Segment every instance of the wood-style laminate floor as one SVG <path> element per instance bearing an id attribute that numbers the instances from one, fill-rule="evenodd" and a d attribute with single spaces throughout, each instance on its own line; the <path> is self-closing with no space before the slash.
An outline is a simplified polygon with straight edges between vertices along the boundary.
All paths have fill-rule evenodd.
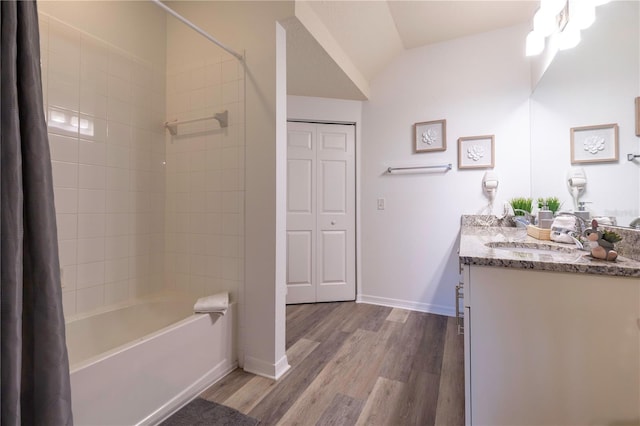
<path id="1" fill-rule="evenodd" d="M 236 409 L 259 420 L 264 425 L 464 425 L 464 382 L 463 337 L 457 334 L 455 318 L 372 305 L 344 302 L 287 306 L 287 355 L 291 369 L 277 382 L 237 369 L 203 393 L 201 397 Z"/>

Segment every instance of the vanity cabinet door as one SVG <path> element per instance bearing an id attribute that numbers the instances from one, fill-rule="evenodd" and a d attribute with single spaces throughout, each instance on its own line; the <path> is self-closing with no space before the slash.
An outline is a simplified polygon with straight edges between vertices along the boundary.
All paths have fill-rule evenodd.
<path id="1" fill-rule="evenodd" d="M 463 290 L 464 298 L 463 302 L 464 310 L 464 357 L 465 379 L 465 425 L 467 426 L 471 425 L 471 390 L 469 377 L 471 377 L 470 363 L 471 357 L 470 349 L 471 317 L 469 304 L 470 302 L 470 283 L 469 276 L 470 266 L 466 265 L 461 265 L 460 269 L 461 275 L 461 282 L 463 285 Z"/>
<path id="2" fill-rule="evenodd" d="M 637 322 L 640 315 L 640 284 L 639 279 L 472 266 L 469 275 L 469 337 L 465 341 L 465 355 L 469 355 L 469 370 L 468 380 L 471 423 L 476 425 L 495 424 L 525 424 L 548 425 L 575 424 L 635 424 L 640 418 L 640 335 Z"/>

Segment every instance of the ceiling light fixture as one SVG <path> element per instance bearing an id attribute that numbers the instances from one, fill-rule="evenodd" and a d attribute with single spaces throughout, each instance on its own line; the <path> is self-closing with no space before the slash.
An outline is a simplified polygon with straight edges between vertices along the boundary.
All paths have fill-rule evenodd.
<path id="1" fill-rule="evenodd" d="M 534 56 L 540 54 L 544 50 L 545 44 L 545 39 L 542 35 L 535 31 L 531 31 L 527 36 L 526 41 L 526 56 Z"/>
<path id="2" fill-rule="evenodd" d="M 571 15 L 570 17 L 571 21 L 575 23 L 580 30 L 586 29 L 594 23 L 595 19 L 595 4 L 594 0 L 569 0 L 569 8 Z"/>
<path id="3" fill-rule="evenodd" d="M 557 38 L 557 47 L 561 50 L 567 49 L 577 46 L 581 39 L 580 31 L 588 28 L 595 22 L 595 7 L 607 3 L 611 0 L 540 0 L 540 6 L 533 17 L 533 30 L 527 35 L 525 51 L 526 56 L 534 56 L 543 52 L 545 47 L 547 37 Z"/>
<path id="4" fill-rule="evenodd" d="M 546 10 L 541 7 L 535 14 L 533 20 L 534 32 L 543 37 L 547 37 L 554 33 L 557 29 L 557 25 L 556 18 L 557 13 L 551 13 L 550 11 Z"/>

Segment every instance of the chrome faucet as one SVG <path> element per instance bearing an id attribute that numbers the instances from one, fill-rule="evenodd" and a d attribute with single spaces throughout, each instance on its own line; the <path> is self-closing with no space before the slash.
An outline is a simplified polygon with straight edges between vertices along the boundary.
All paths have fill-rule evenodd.
<path id="1" fill-rule="evenodd" d="M 568 234 L 574 241 L 578 249 L 584 250 L 583 242 L 581 240 L 584 234 L 584 233 L 588 226 L 587 221 L 582 217 L 574 213 L 570 212 L 560 212 L 556 215 L 560 216 L 561 215 L 574 216 L 578 221 L 578 235 L 576 236 Z"/>
<path id="2" fill-rule="evenodd" d="M 533 224 L 533 215 L 529 212 L 525 210 L 521 209 L 513 209 L 514 215 L 517 212 L 523 213 L 525 220 L 527 223 L 524 225 Z"/>
<path id="3" fill-rule="evenodd" d="M 582 242 L 577 238 L 570 234 L 567 234 L 574 242 L 578 250 L 587 250 L 584 246 L 583 242 Z"/>

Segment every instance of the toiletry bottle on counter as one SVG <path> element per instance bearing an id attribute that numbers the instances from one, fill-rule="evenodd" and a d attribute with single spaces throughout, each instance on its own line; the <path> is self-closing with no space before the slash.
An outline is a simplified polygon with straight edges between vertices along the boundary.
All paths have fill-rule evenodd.
<path id="1" fill-rule="evenodd" d="M 546 204 L 538 211 L 538 227 L 544 229 L 550 229 L 553 222 L 553 212 L 549 210 Z"/>
<path id="2" fill-rule="evenodd" d="M 576 215 L 580 217 L 586 221 L 590 220 L 590 212 L 586 210 L 585 205 L 585 204 L 589 202 L 581 201 L 577 204 L 579 205 L 578 209 L 579 210 L 575 212 Z"/>

